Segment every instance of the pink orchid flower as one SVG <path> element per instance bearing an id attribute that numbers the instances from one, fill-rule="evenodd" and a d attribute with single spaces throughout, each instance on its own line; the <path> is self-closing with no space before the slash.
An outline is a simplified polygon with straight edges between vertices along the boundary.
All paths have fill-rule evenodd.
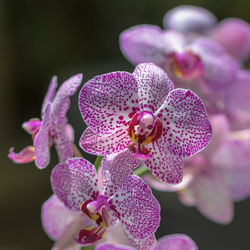
<path id="1" fill-rule="evenodd" d="M 79 107 L 84 120 L 87 123 L 88 127 L 84 132 L 80 140 L 80 146 L 86 151 L 98 155 L 106 155 L 122 151 L 128 148 L 134 157 L 143 161 L 146 165 L 157 178 L 164 182 L 171 183 L 178 183 L 182 180 L 183 174 L 183 157 L 190 156 L 202 150 L 209 142 L 211 138 L 211 126 L 206 113 L 205 108 L 201 100 L 192 91 L 184 89 L 174 89 L 172 81 L 168 77 L 166 73 L 162 69 L 151 63 L 139 64 L 133 73 L 123 72 L 115 72 L 97 76 L 86 83 L 80 92 L 79 99 Z"/>
<path id="2" fill-rule="evenodd" d="M 186 34 L 173 30 L 163 30 L 157 26 L 144 24 L 135 26 L 134 26 L 122 32 L 120 36 L 120 47 L 123 54 L 131 63 L 135 64 L 149 62 L 154 63 L 164 69 L 169 75 L 172 80 L 180 87 L 192 85 L 204 85 L 210 88 L 223 88 L 231 83 L 235 80 L 239 65 L 227 52 L 222 46 L 210 38 L 203 36 L 199 36 L 191 38 Z"/>
<path id="3" fill-rule="evenodd" d="M 93 226 L 93 221 L 87 216 L 80 211 L 74 212 L 66 207 L 63 202 L 58 199 L 56 195 L 52 195 L 48 200 L 43 203 L 41 217 L 44 230 L 47 234 L 55 243 L 52 248 L 52 250 L 79 250 L 83 247 L 75 241 L 81 229 Z M 121 223 L 119 223 L 112 228 L 108 230 L 104 236 L 104 238 L 96 242 L 108 242 L 114 244 L 120 244 L 133 247 L 133 246 L 140 249 L 144 249 L 149 247 L 155 244 L 156 240 L 153 234 L 147 238 L 142 240 L 138 239 L 128 238 L 128 235 L 125 234 Z"/>
<path id="4" fill-rule="evenodd" d="M 73 128 L 67 123 L 66 114 L 70 105 L 70 101 L 69 97 L 75 94 L 82 80 L 82 75 L 78 74 L 65 81 L 60 87 L 56 94 L 55 92 L 57 85 L 57 78 L 53 77 L 50 83 L 49 88 L 43 102 L 41 116 L 41 120 L 34 118 L 26 122 L 22 125 L 25 130 L 30 134 L 31 134 L 34 141 L 33 146 L 28 146 L 18 153 L 14 153 L 13 148 L 11 148 L 8 157 L 16 163 L 27 163 L 35 160 L 35 163 L 38 168 L 44 168 L 49 164 L 50 158 L 50 148 L 54 142 L 59 158 L 59 162 L 64 162 L 69 158 L 73 157 L 72 143 L 74 136 Z"/>
<path id="5" fill-rule="evenodd" d="M 250 130 L 230 132 L 228 121 L 224 115 L 215 115 L 211 117 L 211 122 L 213 129 L 213 137 L 211 142 L 207 148 L 202 152 L 191 158 L 185 161 L 185 170 L 183 182 L 177 185 L 168 185 L 155 180 L 148 175 L 143 177 L 151 186 L 159 190 L 166 191 L 177 191 L 180 199 L 185 204 L 191 206 L 195 206 L 203 215 L 217 223 L 224 224 L 230 223 L 233 217 L 234 212 L 233 201 L 243 200 L 250 195 L 250 184 L 249 180 L 250 176 Z"/>
<path id="6" fill-rule="evenodd" d="M 207 10 L 203 8 L 190 5 L 182 5 L 168 11 L 164 17 L 163 24 L 164 28 L 181 32 L 188 34 L 190 36 L 196 34 L 196 35 L 200 34 L 207 35 L 220 44 L 226 49 L 229 54 L 233 56 L 236 60 L 240 61 L 245 59 L 249 56 L 250 50 L 250 27 L 248 23 L 241 19 L 237 18 L 227 18 L 218 23 L 216 17 L 212 13 Z"/>
<path id="7" fill-rule="evenodd" d="M 107 230 L 111 229 L 119 222 L 120 222 L 126 235 L 130 238 L 137 240 L 143 240 L 153 235 L 159 225 L 160 221 L 160 207 L 158 202 L 154 197 L 149 187 L 137 176 L 131 174 L 134 168 L 140 164 L 138 160 L 131 158 L 126 150 L 118 155 L 116 154 L 102 160 L 102 176 L 101 185 L 98 185 L 98 178 L 94 166 L 82 158 L 72 158 L 63 163 L 56 165 L 52 172 L 51 179 L 53 191 L 69 210 L 80 211 L 92 221 L 92 226 L 81 229 L 78 233 L 78 237 L 75 239 L 78 244 L 85 245 L 91 245 L 103 238 Z"/>
<path id="8" fill-rule="evenodd" d="M 144 246 L 143 248 L 139 248 L 139 249 L 148 250 L 198 250 L 198 248 L 196 244 L 189 236 L 182 234 L 171 234 L 173 235 L 168 235 L 161 238 L 155 244 L 150 246 L 151 245 Z M 117 245 L 109 243 L 99 243 L 95 249 L 96 250 L 135 250 L 135 248 L 129 246 L 121 245 Z"/>

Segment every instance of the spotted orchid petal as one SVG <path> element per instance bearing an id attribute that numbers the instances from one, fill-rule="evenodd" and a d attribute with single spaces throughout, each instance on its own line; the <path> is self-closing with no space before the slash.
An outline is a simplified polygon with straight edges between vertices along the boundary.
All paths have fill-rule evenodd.
<path id="1" fill-rule="evenodd" d="M 73 157 L 73 152 L 70 140 L 68 138 L 64 132 L 60 129 L 54 128 L 53 131 L 50 131 L 51 135 L 51 139 L 52 138 L 56 148 L 58 156 L 59 156 L 59 162 L 63 163 L 64 162 L 68 159 Z"/>
<path id="2" fill-rule="evenodd" d="M 35 156 L 35 163 L 38 168 L 42 169 L 46 167 L 49 164 L 50 160 L 50 156 L 49 147 L 50 149 L 49 142 L 49 131 L 50 127 L 51 103 L 48 103 L 45 109 L 44 113 L 44 117 L 40 128 L 34 140 Z"/>
<path id="3" fill-rule="evenodd" d="M 89 153 L 91 153 L 97 155 L 105 155 L 115 153 L 122 151 L 126 149 L 128 144 L 132 142 L 131 141 L 128 135 L 127 128 L 127 126 L 125 126 L 119 129 L 118 129 L 113 133 L 109 135 L 98 135 L 89 128 L 86 129 L 83 133 L 80 139 L 80 145 L 83 150 Z"/>
<path id="4" fill-rule="evenodd" d="M 34 147 L 30 146 L 26 147 L 18 153 L 15 153 L 14 151 L 14 147 L 10 148 L 8 156 L 13 162 L 18 163 L 27 163 L 31 162 L 35 160 L 35 151 Z"/>
<path id="5" fill-rule="evenodd" d="M 233 217 L 234 210 L 231 195 L 227 186 L 223 181 L 223 179 L 216 173 L 211 171 L 209 174 L 201 174 L 197 176 L 194 180 L 193 185 L 194 196 L 196 200 L 196 205 L 198 209 L 202 214 L 215 222 L 222 224 L 227 224 L 231 222 Z"/>
<path id="6" fill-rule="evenodd" d="M 134 64 L 146 62 L 151 62 L 162 67 L 165 63 L 165 50 L 163 38 L 163 32 L 158 26 L 150 25 L 138 25 L 130 28 L 124 31 L 120 35 L 120 47 L 122 52 L 126 58 Z"/>
<path id="7" fill-rule="evenodd" d="M 134 158 L 130 152 L 128 151 L 130 150 L 126 150 L 122 152 L 117 154 L 112 154 L 107 156 L 103 158 L 101 166 L 102 168 L 103 189 L 103 193 L 109 197 L 113 195 L 118 189 L 119 188 L 126 177 L 133 174 L 133 170 L 139 165 L 140 161 Z"/>
<path id="8" fill-rule="evenodd" d="M 193 93 L 192 91 L 183 89 L 176 89 L 171 91 L 160 109 L 156 113 L 161 120 L 165 123 L 164 131 L 160 139 L 162 145 L 167 145 L 169 152 L 174 155 L 183 155 L 183 157 L 192 155 L 202 150 L 210 141 L 212 136 L 212 132 L 211 125 L 208 119 L 206 111 L 204 105 L 198 96 Z"/>
<path id="9" fill-rule="evenodd" d="M 46 95 L 43 101 L 42 108 L 42 112 L 41 116 L 43 119 L 44 112 L 46 107 L 49 102 L 53 102 L 54 96 L 55 98 L 56 89 L 58 84 L 57 83 L 57 77 L 55 76 L 53 76 L 50 82 L 49 87 L 47 91 Z"/>
<path id="10" fill-rule="evenodd" d="M 153 157 L 150 158 L 144 162 L 145 164 L 156 178 L 165 183 L 173 184 L 177 184 L 181 182 L 183 177 L 183 161 L 182 152 L 177 155 L 172 153 L 167 149 L 168 145 L 163 136 L 165 135 L 164 131 L 163 134 L 160 139 L 151 145 L 150 150 L 153 154 Z"/>
<path id="11" fill-rule="evenodd" d="M 58 197 L 65 205 L 65 206 L 74 211 L 80 211 L 80 205 L 85 201 L 91 199 L 95 200 L 99 192 L 97 186 L 97 175 L 94 166 L 83 158 L 72 158 L 67 160 L 67 162 L 63 164 L 59 164 L 55 166 L 52 172 L 51 177 L 52 188 L 54 192 Z"/>
<path id="12" fill-rule="evenodd" d="M 192 52 L 197 54 L 202 58 L 202 62 L 204 66 L 204 78 L 207 83 L 217 88 L 220 87 L 224 87 L 231 83 L 235 80 L 237 75 L 238 65 L 234 59 L 229 56 L 223 48 L 223 47 L 208 38 L 203 37 L 201 38 L 195 39 L 193 43 L 188 47 Z"/>
<path id="13" fill-rule="evenodd" d="M 67 80 L 62 84 L 57 92 L 53 101 L 52 110 L 51 114 L 53 118 L 53 121 L 57 124 L 59 124 L 65 121 L 66 114 L 68 110 L 70 104 L 70 100 L 69 97 L 73 95 L 74 95 L 82 81 L 82 74 L 78 74 L 74 76 L 73 76 Z"/>
<path id="14" fill-rule="evenodd" d="M 141 110 L 146 110 L 153 113 L 158 110 L 158 109 L 162 104 L 165 100 L 169 92 L 174 89 L 173 83 L 168 77 L 164 70 L 163 70 L 152 63 L 146 63 L 138 65 L 133 73 L 138 83 L 138 95 L 139 105 Z"/>
<path id="15" fill-rule="evenodd" d="M 149 249 L 152 250 L 194 250 L 198 250 L 198 246 L 196 244 L 189 236 L 182 234 L 171 234 L 173 235 L 168 235 L 163 237 L 158 241 L 156 245 Z"/>
<path id="16" fill-rule="evenodd" d="M 127 177 L 124 181 L 122 185 L 116 193 L 115 193 L 110 201 L 112 203 L 111 207 L 116 211 L 117 215 L 121 222 L 124 228 L 133 238 L 140 239 L 144 239 L 148 237 L 154 233 L 159 225 L 160 221 L 160 206 L 158 202 L 154 197 L 149 187 L 137 176 L 133 175 Z"/>
<path id="17" fill-rule="evenodd" d="M 127 72 L 114 72 L 94 77 L 85 84 L 80 92 L 79 99 L 79 106 L 83 119 L 94 132 L 98 134 L 109 134 L 113 133 L 118 129 L 125 125 L 129 125 L 127 123 L 132 117 L 135 112 L 138 111 L 137 88 L 138 85 L 136 80 L 133 75 Z"/>
<path id="18" fill-rule="evenodd" d="M 176 30 L 182 32 L 186 32 L 201 33 L 203 34 L 207 32 L 216 24 L 217 20 L 215 16 L 212 13 L 205 9 L 200 7 L 189 5 L 183 5 L 176 7 L 166 13 L 163 20 L 163 25 L 165 29 L 171 29 Z"/>
<path id="19" fill-rule="evenodd" d="M 242 20 L 237 18 L 228 18 L 226 19 L 225 19 L 220 23 L 216 26 L 211 35 L 211 36 L 214 40 L 222 45 L 232 56 L 238 60 L 240 60 L 245 59 L 248 55 L 249 57 L 250 49 L 250 28 L 249 24 Z"/>

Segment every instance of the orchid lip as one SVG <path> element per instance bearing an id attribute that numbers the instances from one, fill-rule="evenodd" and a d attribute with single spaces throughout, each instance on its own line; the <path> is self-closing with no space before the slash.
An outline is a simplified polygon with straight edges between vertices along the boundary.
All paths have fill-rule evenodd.
<path id="1" fill-rule="evenodd" d="M 204 66 L 199 55 L 196 54 L 191 51 L 185 51 L 187 52 L 179 53 L 172 53 L 170 57 L 171 57 L 172 61 L 171 66 L 177 77 L 182 79 L 185 80 L 196 80 L 200 78 L 204 75 Z"/>
<path id="2" fill-rule="evenodd" d="M 163 131 L 163 125 L 159 117 L 155 117 L 151 112 L 146 111 L 142 111 L 136 113 L 131 120 L 129 125 L 128 132 L 130 138 L 132 143 L 127 147 L 134 156 L 136 158 L 140 160 L 146 160 L 150 158 L 153 154 L 153 152 L 152 152 L 146 148 L 146 144 L 147 145 L 158 140 L 161 136 Z"/>
<path id="3" fill-rule="evenodd" d="M 80 207 L 80 210 L 85 214 L 93 221 L 96 223 L 96 227 L 85 228 L 80 231 L 79 234 L 78 239 L 75 239 L 77 243 L 81 244 L 82 245 L 90 245 L 99 240 L 103 237 L 109 224 L 109 217 L 106 209 L 105 206 L 107 203 L 108 198 L 103 195 L 99 195 L 96 200 L 88 200 L 82 203 Z"/>

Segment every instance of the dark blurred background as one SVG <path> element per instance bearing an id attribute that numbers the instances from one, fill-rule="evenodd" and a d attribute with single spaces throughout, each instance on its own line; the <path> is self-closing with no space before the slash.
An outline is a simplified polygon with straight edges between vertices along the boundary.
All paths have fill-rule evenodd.
<path id="1" fill-rule="evenodd" d="M 220 20 L 227 17 L 238 17 L 250 22 L 250 1 L 242 0 L 233 1 L 223 0 L 180 1 L 174 0 L 112 0 L 108 1 L 86 0 L 77 1 L 55 0 L 35 1 L 31 0 L 15 1 L 0 0 L 0 111 L 1 119 L 0 128 L 1 138 L 0 142 L 1 158 L 0 199 L 0 249 L 8 250 L 31 249 L 50 249 L 52 242 L 43 231 L 40 221 L 40 208 L 42 204 L 51 194 L 49 178 L 51 170 L 57 159 L 54 151 L 52 157 L 52 162 L 48 168 L 42 171 L 38 170 L 33 163 L 22 165 L 16 165 L 7 158 L 8 150 L 13 145 L 17 151 L 32 143 L 30 137 L 21 127 L 22 123 L 33 117 L 39 117 L 41 104 L 51 77 L 57 75 L 60 83 L 73 74 L 82 72 L 84 76 L 84 82 L 98 74 L 119 70 L 132 71 L 133 67 L 124 59 L 119 50 L 118 37 L 123 30 L 137 24 L 147 23 L 161 26 L 163 17 L 166 11 L 180 4 L 192 4 L 204 7 L 213 12 Z M 218 225 L 203 218 L 196 209 L 182 206 L 174 194 L 155 192 L 162 205 L 162 221 L 157 236 L 173 233 L 185 233 L 192 237 L 197 243 L 201 250 L 222 250 L 249 249 L 249 239 L 250 203 L 249 199 L 235 205 L 235 217 L 233 223 L 226 226 Z M 69 116 L 70 123 L 75 127 L 77 144 L 84 127 L 78 108 L 76 95 L 72 100 Z"/>

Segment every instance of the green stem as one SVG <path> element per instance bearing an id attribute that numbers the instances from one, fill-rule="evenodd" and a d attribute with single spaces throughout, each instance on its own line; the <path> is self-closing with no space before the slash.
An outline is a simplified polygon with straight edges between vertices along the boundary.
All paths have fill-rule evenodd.
<path id="1" fill-rule="evenodd" d="M 134 174 L 140 177 L 141 177 L 147 173 L 149 173 L 149 169 L 145 166 L 141 166 L 137 168 L 134 172 Z"/>
<path id="2" fill-rule="evenodd" d="M 103 157 L 104 156 L 97 156 L 96 160 L 95 161 L 94 165 L 96 169 L 97 171 L 100 166 L 103 158 Z"/>
<path id="3" fill-rule="evenodd" d="M 82 250 L 94 250 L 94 245 L 90 245 L 92 246 L 88 246 L 82 247 Z"/>

